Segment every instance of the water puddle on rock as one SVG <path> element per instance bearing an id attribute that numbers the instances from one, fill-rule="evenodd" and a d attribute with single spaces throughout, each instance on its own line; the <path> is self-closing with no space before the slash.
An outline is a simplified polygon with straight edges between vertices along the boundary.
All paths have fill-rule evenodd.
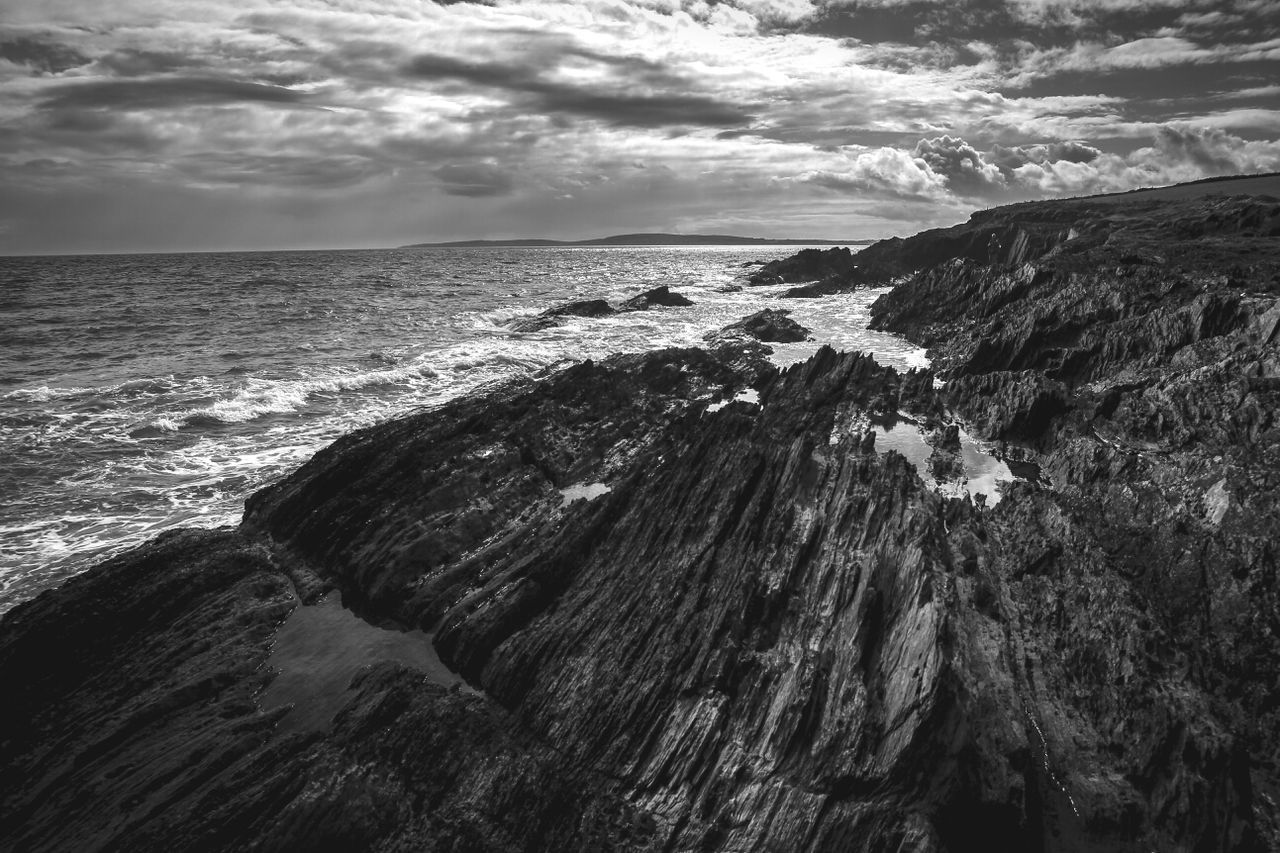
<path id="1" fill-rule="evenodd" d="M 430 680 L 447 687 L 457 686 L 466 692 L 475 692 L 441 661 L 434 648 L 431 635 L 420 630 L 406 631 L 378 628 L 343 607 L 339 593 L 330 593 L 313 606 L 299 605 L 279 628 L 268 664 L 279 673 L 261 695 L 261 706 L 265 710 L 292 704 L 293 708 L 279 723 L 279 732 L 295 732 L 327 729 L 334 714 L 348 701 L 347 688 L 352 678 L 362 667 L 383 661 L 393 661 L 421 671 Z"/>
<path id="2" fill-rule="evenodd" d="M 724 408 L 732 402 L 746 402 L 746 403 L 759 406 L 760 402 L 759 392 L 755 389 L 751 388 L 747 388 L 737 393 L 732 399 L 719 402 L 708 405 L 706 409 L 707 414 L 717 412 Z"/>
<path id="3" fill-rule="evenodd" d="M 610 492 L 611 487 L 604 483 L 593 483 L 591 484 L 575 484 L 560 490 L 562 497 L 561 508 L 565 507 L 578 500 L 592 501 Z"/>
<path id="4" fill-rule="evenodd" d="M 871 424 L 876 433 L 875 450 L 881 453 L 893 450 L 907 458 L 916 468 L 920 476 L 929 487 L 949 497 L 962 497 L 967 494 L 976 499 L 978 495 L 984 495 L 989 506 L 1001 500 L 1000 485 L 1017 479 L 1036 480 L 1039 473 L 1034 464 L 1023 462 L 1010 463 L 992 454 L 962 429 L 958 430 L 959 452 L 943 448 L 942 442 L 930 443 L 928 435 L 915 423 L 903 419 L 890 424 Z"/>

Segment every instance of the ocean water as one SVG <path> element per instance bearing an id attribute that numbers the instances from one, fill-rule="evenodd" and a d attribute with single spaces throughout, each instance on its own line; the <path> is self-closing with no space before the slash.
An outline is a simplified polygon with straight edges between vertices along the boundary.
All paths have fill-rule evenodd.
<path id="1" fill-rule="evenodd" d="M 780 365 L 803 358 L 821 344 L 873 352 L 884 363 L 903 368 L 927 364 L 922 351 L 898 337 L 866 330 L 869 306 L 883 290 L 779 303 L 775 287 L 724 292 L 751 272 L 743 264 L 788 256 L 799 247 L 666 247 L 394 250 L 21 258 L 0 258 L 0 612 L 102 559 L 173 527 L 235 524 L 250 492 L 288 472 L 347 431 L 559 363 L 673 345 L 698 345 L 703 334 L 765 307 L 785 307 L 814 331 L 815 342 L 776 346 Z M 575 298 L 621 299 L 666 284 L 697 304 L 599 319 L 570 318 L 566 327 L 514 334 L 505 322 Z"/>

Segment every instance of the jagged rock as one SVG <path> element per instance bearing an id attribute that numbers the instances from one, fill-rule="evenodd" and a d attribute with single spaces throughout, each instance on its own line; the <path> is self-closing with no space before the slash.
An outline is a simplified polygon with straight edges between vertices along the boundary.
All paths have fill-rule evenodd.
<path id="1" fill-rule="evenodd" d="M 0 712 L 0 838 L 9 850 L 318 850 L 323 849 L 648 850 L 655 823 L 619 799 L 610 780 L 577 770 L 569 775 L 554 751 L 514 734 L 507 714 L 478 696 L 447 691 L 406 668 L 384 663 L 355 676 L 345 706 L 325 735 L 282 734 L 275 728 L 288 709 L 262 712 L 257 697 L 273 675 L 266 665 L 276 627 L 297 604 L 290 585 L 291 569 L 268 549 L 232 530 L 173 532 L 7 613 L 0 632 L 0 675 L 8 686 Z"/>
<path id="2" fill-rule="evenodd" d="M 602 299 L 591 299 L 572 302 L 546 310 L 535 316 L 515 319 L 509 323 L 511 330 L 518 332 L 532 332 L 555 326 L 563 325 L 565 316 L 591 317 L 609 316 L 618 312 Z"/>
<path id="3" fill-rule="evenodd" d="M 1101 203 L 1015 206 L 977 218 L 971 231 L 919 239 L 911 252 L 940 259 L 876 305 L 877 322 L 930 347 L 947 383 L 924 370 L 900 375 L 863 356 L 826 349 L 780 373 L 731 333 L 711 351 L 670 350 L 579 365 L 352 433 L 249 501 L 241 529 L 171 533 L 12 610 L 0 624 L 0 846 L 12 849 L 806 850 L 1254 851 L 1280 846 L 1280 581 L 1280 363 L 1275 250 L 1248 241 L 1274 227 L 1268 201 L 1156 204 Z M 486 695 L 447 691 L 417 672 L 384 662 L 357 674 L 326 730 L 292 735 L 259 703 L 275 629 L 294 606 L 334 585 L 370 620 L 432 629 L 440 656 Z M 957 412 L 979 436 L 1029 445 L 1049 484 L 1013 483 L 994 507 L 931 492 L 902 455 L 878 452 L 867 424 L 889 422 L 904 410 L 938 425 Z M 749 387 L 759 399 L 711 409 Z M 560 490 L 605 485 L 570 503 Z M 959 456 L 944 432 L 937 459 Z M 1122 261 L 1139 250 L 1166 266 Z M 877 251 L 887 270 L 898 245 Z"/>
<path id="4" fill-rule="evenodd" d="M 803 249 L 796 254 L 787 258 L 768 262 L 748 277 L 748 283 L 752 285 L 763 285 L 818 280 L 849 271 L 854 265 L 853 254 L 848 247 L 837 247 L 829 249 Z"/>
<path id="5" fill-rule="evenodd" d="M 679 307 L 692 306 L 693 302 L 680 294 L 671 292 L 667 286 L 661 286 L 650 290 L 624 301 L 621 305 L 620 311 L 632 311 L 647 310 L 653 307 Z"/>
<path id="6" fill-rule="evenodd" d="M 1267 197 L 1161 199 L 1142 197 L 1103 197 L 1024 203 L 975 212 L 967 222 L 950 228 L 928 230 L 906 238 L 891 238 L 874 243 L 825 270 L 819 250 L 803 250 L 792 257 L 773 262 L 754 274 L 753 283 L 770 284 L 811 279 L 814 284 L 788 290 L 784 296 L 809 297 L 833 294 L 863 286 L 895 283 L 903 277 L 949 264 L 971 263 L 981 267 L 1015 268 L 1050 256 L 1067 263 L 1075 256 L 1078 270 L 1088 266 L 1078 259 L 1099 248 L 1123 246 L 1127 249 L 1113 256 L 1120 263 L 1164 263 L 1188 252 L 1187 243 L 1195 244 L 1207 269 L 1215 261 L 1225 268 L 1239 268 L 1242 259 L 1219 239 L 1224 234 L 1236 239 L 1270 238 L 1280 227 L 1280 201 Z M 786 277 L 783 272 L 795 269 L 798 277 Z M 1257 243 L 1251 253 L 1266 244 Z"/>
<path id="7" fill-rule="evenodd" d="M 1139 812 L 1135 795 L 1166 811 L 1169 838 L 1198 838 L 1210 849 L 1278 849 L 1280 660 L 1277 554 L 1259 543 L 1280 537 L 1274 482 L 1280 457 L 1280 351 L 1274 338 L 1280 251 L 1266 240 L 1280 204 L 1247 197 L 1109 206 L 1106 240 L 1087 240 L 1077 251 L 1050 253 L 1019 267 L 959 258 L 917 274 L 873 306 L 873 326 L 903 332 L 930 350 L 949 378 L 943 395 L 978 435 L 1035 446 L 1040 468 L 1060 491 L 1008 494 L 996 514 L 997 538 L 1008 543 L 995 564 L 1044 669 L 1037 683 L 1078 684 L 1081 697 L 1065 705 L 1062 719 L 1072 719 L 1063 747 L 1084 778 L 1095 772 L 1102 749 L 1129 761 L 1128 787 L 1091 782 L 1089 798 L 1120 824 Z M 1163 792 L 1172 782 L 1193 798 L 1220 798 L 1219 818 L 1187 814 Z M 1059 220 L 1098 216 L 1098 202 L 1055 205 Z M 1250 780 L 1251 796 L 1226 793 L 1221 779 L 1229 772 Z M 1179 768 L 1163 766 L 1173 749 L 1184 750 Z M 1087 221 L 1072 225 L 1077 234 L 1101 227 Z"/>
<path id="8" fill-rule="evenodd" d="M 785 309 L 765 309 L 707 335 L 703 338 L 713 344 L 745 337 L 766 342 L 799 342 L 809 339 L 809 330 L 789 317 L 790 312 Z"/>

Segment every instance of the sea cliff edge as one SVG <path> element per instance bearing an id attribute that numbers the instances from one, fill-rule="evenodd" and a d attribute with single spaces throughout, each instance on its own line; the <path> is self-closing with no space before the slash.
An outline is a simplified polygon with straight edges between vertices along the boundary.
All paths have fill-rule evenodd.
<path id="1" fill-rule="evenodd" d="M 1036 202 L 984 211 L 962 225 L 815 259 L 816 283 L 794 263 L 761 270 L 817 292 L 896 283 L 873 307 L 873 324 L 931 348 L 934 370 L 899 373 L 862 354 L 823 350 L 781 371 L 747 333 L 715 336 L 704 349 L 665 350 L 587 362 L 351 433 L 248 501 L 239 527 L 170 532 L 8 612 L 0 625 L 0 847 L 15 850 L 971 851 L 1250 851 L 1280 848 L 1280 201 L 1214 184 L 1213 193 Z M 283 624 L 333 593 L 373 625 L 428 631 L 442 662 L 466 682 L 449 684 L 390 659 L 359 669 L 318 725 L 294 725 L 305 698 L 268 703 Z M 1038 470 L 1035 479 L 1008 484 L 998 505 L 937 494 L 902 455 L 876 451 L 875 427 L 907 413 L 943 439 L 956 424 Z"/>

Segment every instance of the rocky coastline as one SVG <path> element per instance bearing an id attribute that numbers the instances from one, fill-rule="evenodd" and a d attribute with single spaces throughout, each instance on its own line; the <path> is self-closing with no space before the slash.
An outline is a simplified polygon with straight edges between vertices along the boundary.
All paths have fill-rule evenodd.
<path id="1" fill-rule="evenodd" d="M 807 332 L 780 312 L 763 312 L 709 338 L 705 349 L 673 349 L 587 362 L 355 432 L 248 500 L 240 527 L 168 533 L 8 612 L 0 625 L 0 848 L 19 850 L 837 851 L 1278 851 L 1280 846 L 1280 200 L 1266 196 L 1135 197 L 1027 203 L 981 212 L 965 224 L 844 253 L 807 255 L 756 274 L 825 293 L 893 282 L 871 322 L 930 349 L 934 369 L 899 373 L 862 354 L 823 350 L 782 371 L 767 362 L 765 340 L 801 340 Z M 266 704 L 283 626 L 333 592 L 373 626 L 427 632 L 442 663 L 466 681 L 445 683 L 401 662 L 370 660 L 332 700 L 337 711 L 313 728 L 288 724 L 302 701 Z M 959 426 L 1039 473 L 1006 485 L 998 504 L 939 494 L 904 456 L 881 447 L 885 426 L 907 416 L 925 427 L 938 460 L 957 453 Z M 679 304 L 652 292 L 628 309 Z"/>

